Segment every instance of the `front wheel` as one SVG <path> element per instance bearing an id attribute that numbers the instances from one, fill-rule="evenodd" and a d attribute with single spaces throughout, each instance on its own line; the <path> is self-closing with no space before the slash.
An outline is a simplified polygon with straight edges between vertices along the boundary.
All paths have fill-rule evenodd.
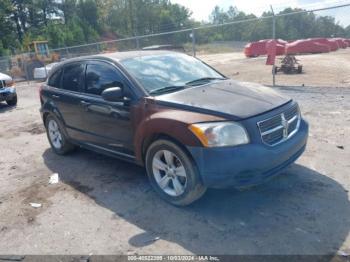
<path id="1" fill-rule="evenodd" d="M 201 181 L 196 167 L 193 161 L 181 147 L 171 141 L 160 139 L 151 144 L 146 153 L 146 167 L 148 176 L 151 184 L 157 193 L 165 200 L 175 205 L 182 206 L 188 205 L 200 198 L 205 193 L 206 188 Z"/>
<path id="2" fill-rule="evenodd" d="M 17 104 L 18 99 L 16 93 L 11 99 L 6 101 L 6 103 L 10 106 L 16 106 Z"/>

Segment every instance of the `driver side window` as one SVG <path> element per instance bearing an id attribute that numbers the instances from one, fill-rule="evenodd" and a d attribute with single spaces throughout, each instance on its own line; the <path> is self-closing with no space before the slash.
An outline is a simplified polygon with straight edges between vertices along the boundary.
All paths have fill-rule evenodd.
<path id="1" fill-rule="evenodd" d="M 110 65 L 96 62 L 97 63 L 88 63 L 86 71 L 86 93 L 97 95 L 101 95 L 101 94 L 105 89 L 113 87 L 119 87 L 123 89 L 122 77 L 118 71 Z"/>

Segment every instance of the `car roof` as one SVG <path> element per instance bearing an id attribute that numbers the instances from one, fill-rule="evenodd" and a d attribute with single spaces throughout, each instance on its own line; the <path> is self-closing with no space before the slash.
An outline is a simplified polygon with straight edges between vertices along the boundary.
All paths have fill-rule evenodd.
<path id="1" fill-rule="evenodd" d="M 60 62 L 56 65 L 50 70 L 48 78 L 49 78 L 58 70 L 62 68 L 67 64 L 73 63 L 76 62 L 81 62 L 85 60 L 94 60 L 92 59 L 103 60 L 113 62 L 113 61 L 118 62 L 122 60 L 131 58 L 147 56 L 158 55 L 175 54 L 179 54 L 179 52 L 177 52 L 166 50 L 139 50 L 137 51 L 126 51 L 122 52 L 104 53 L 95 55 L 83 56 L 67 59 L 63 61 Z"/>
<path id="2" fill-rule="evenodd" d="M 111 60 L 117 61 L 117 62 L 122 60 L 131 58 L 156 55 L 174 54 L 178 54 L 178 52 L 174 52 L 166 50 L 141 50 L 139 51 L 127 51 L 123 52 L 105 53 L 96 55 L 84 56 L 68 59 L 61 62 L 60 61 L 60 65 L 63 65 L 68 63 L 75 62 L 92 59 Z"/>
<path id="3" fill-rule="evenodd" d="M 109 53 L 97 55 L 119 61 L 121 60 L 138 57 L 147 56 L 157 55 L 174 54 L 178 52 L 174 52 L 166 50 L 142 50 L 138 51 L 134 51 L 120 52 Z"/>

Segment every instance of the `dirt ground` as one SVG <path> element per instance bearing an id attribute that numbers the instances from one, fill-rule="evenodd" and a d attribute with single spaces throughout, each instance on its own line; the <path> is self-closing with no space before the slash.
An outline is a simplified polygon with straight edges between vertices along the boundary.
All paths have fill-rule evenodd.
<path id="1" fill-rule="evenodd" d="M 350 87 L 350 49 L 342 49 L 335 52 L 325 54 L 303 55 L 295 56 L 303 66 L 303 74 L 287 75 L 279 72 L 276 77 L 276 84 L 284 86 L 297 86 L 330 87 Z M 255 82 L 267 85 L 272 85 L 272 66 L 265 66 L 266 57 L 261 57 L 246 59 L 241 51 L 240 53 L 219 54 L 205 55 L 200 56 L 203 60 L 212 65 L 228 76 L 239 80 Z M 276 64 L 278 66 L 282 57 L 278 57 Z"/>
<path id="2" fill-rule="evenodd" d="M 80 149 L 68 156 L 57 156 L 50 149 L 39 114 L 38 84 L 22 84 L 18 86 L 19 104 L 14 109 L 0 104 L 0 254 L 190 254 L 327 254 L 339 251 L 350 253 L 350 204 L 349 199 L 350 171 L 350 50 L 345 50 L 336 53 L 301 57 L 306 73 L 300 76 L 278 76 L 277 83 L 284 87 L 276 87 L 280 92 L 299 101 L 304 117 L 310 122 L 310 135 L 307 150 L 303 156 L 280 176 L 263 185 L 242 192 L 234 189 L 209 190 L 203 198 L 191 206 L 183 208 L 176 208 L 164 202 L 152 191 L 142 168 L 118 160 Z M 271 79 L 271 68 L 264 65 L 264 58 L 242 60 L 238 54 L 219 54 L 202 58 L 229 76 L 242 80 L 269 84 Z M 47 184 L 52 173 L 59 173 L 60 183 L 52 185 Z M 41 203 L 42 207 L 34 208 L 29 205 L 33 202 Z"/>

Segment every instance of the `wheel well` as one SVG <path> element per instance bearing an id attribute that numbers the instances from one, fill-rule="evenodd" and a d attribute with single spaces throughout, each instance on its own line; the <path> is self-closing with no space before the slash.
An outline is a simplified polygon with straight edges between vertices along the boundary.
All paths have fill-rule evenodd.
<path id="1" fill-rule="evenodd" d="M 46 118 L 48 117 L 49 113 L 50 112 L 45 112 L 43 115 L 43 120 L 45 126 L 46 124 Z"/>
<path id="2" fill-rule="evenodd" d="M 181 142 L 174 138 L 166 134 L 160 133 L 156 134 L 154 134 L 151 136 L 144 139 L 142 146 L 142 162 L 145 163 L 145 159 L 147 150 L 150 145 L 157 140 L 162 139 L 168 140 L 174 143 L 182 149 L 188 156 L 192 160 L 194 164 L 196 164 L 190 153 L 187 149 Z"/>
<path id="3" fill-rule="evenodd" d="M 145 166 L 145 161 L 146 153 L 148 148 L 153 142 L 157 140 L 162 139 L 168 140 L 174 143 L 181 148 L 190 159 L 191 160 L 193 164 L 195 169 L 199 172 L 199 169 L 196 162 L 189 151 L 187 149 L 181 142 L 174 138 L 166 134 L 165 134 L 159 133 L 161 134 L 155 134 L 145 139 L 142 146 L 142 162 Z M 200 177 L 201 182 L 203 182 L 201 176 Z"/>

